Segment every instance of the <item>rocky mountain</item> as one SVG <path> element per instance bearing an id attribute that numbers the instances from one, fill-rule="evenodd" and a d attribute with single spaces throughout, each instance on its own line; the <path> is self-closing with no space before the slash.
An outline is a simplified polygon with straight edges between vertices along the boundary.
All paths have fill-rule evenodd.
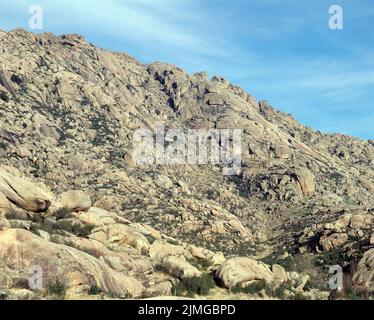
<path id="1" fill-rule="evenodd" d="M 265 101 L 258 101 L 239 87 L 220 77 L 210 78 L 203 72 L 190 75 L 175 66 L 158 62 L 145 66 L 126 54 L 99 49 L 78 35 L 33 34 L 21 29 L 0 33 L 0 231 L 0 289 L 4 297 L 40 298 L 67 291 L 67 297 L 150 297 L 190 293 L 225 299 L 233 295 L 248 298 L 255 296 L 269 297 L 319 299 L 336 296 L 349 297 L 355 295 L 368 296 L 373 291 L 374 255 L 372 230 L 374 221 L 374 142 L 338 134 L 325 134 L 302 125 L 289 115 L 274 109 Z M 164 165 L 160 164 L 138 165 L 135 160 L 134 131 L 146 128 L 155 134 L 157 123 L 186 132 L 190 129 L 241 129 L 241 170 L 234 176 L 222 175 L 222 165 Z M 345 285 L 344 290 L 327 292 L 328 266 L 336 264 L 343 266 Z M 27 275 L 31 266 L 42 266 L 44 290 L 30 291 Z"/>

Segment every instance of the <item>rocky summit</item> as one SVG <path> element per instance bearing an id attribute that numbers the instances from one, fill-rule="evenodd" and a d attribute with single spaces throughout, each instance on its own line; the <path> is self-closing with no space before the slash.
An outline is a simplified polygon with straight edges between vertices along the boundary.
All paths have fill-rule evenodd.
<path id="1" fill-rule="evenodd" d="M 259 101 L 239 87 L 218 76 L 210 77 L 203 72 L 190 75 L 174 65 L 157 62 L 145 66 L 126 54 L 99 49 L 77 34 L 57 36 L 50 33 L 36 34 L 19 29 L 9 32 L 0 32 L 0 299 L 121 299 L 175 296 L 214 299 L 347 299 L 371 296 L 374 290 L 374 219 L 374 142 L 338 134 L 325 134 L 302 125 L 291 116 L 273 108 L 265 101 Z M 224 175 L 220 164 L 138 164 L 135 157 L 137 145 L 133 138 L 137 129 L 157 130 L 157 123 L 186 132 L 191 129 L 241 129 L 241 170 L 234 175 Z M 341 266 L 342 284 L 333 288 L 329 272 L 332 266 Z"/>

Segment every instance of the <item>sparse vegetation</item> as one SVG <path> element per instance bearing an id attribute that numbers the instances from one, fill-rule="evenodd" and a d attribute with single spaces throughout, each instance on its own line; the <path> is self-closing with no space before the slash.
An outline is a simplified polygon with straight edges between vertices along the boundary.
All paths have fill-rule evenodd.
<path id="1" fill-rule="evenodd" d="M 64 299 L 66 295 L 67 287 L 67 285 L 65 281 L 58 279 L 57 279 L 53 282 L 48 284 L 47 289 L 47 293 L 60 299 Z"/>
<path id="2" fill-rule="evenodd" d="M 230 290 L 234 293 L 241 293 L 250 294 L 252 295 L 260 293 L 263 290 L 267 288 L 267 284 L 266 281 L 262 280 L 257 280 L 259 281 L 254 281 L 254 282 L 248 285 L 243 287 L 241 284 L 239 284 Z"/>
<path id="3" fill-rule="evenodd" d="M 171 290 L 175 296 L 185 296 L 192 297 L 196 295 L 200 295 L 204 296 L 209 294 L 210 290 L 216 286 L 211 274 L 204 274 L 200 277 L 187 278 L 178 282 L 178 284 Z"/>
<path id="4" fill-rule="evenodd" d="M 103 292 L 102 291 L 97 285 L 93 285 L 89 288 L 89 292 L 87 292 L 91 295 L 97 295 Z"/>
<path id="5" fill-rule="evenodd" d="M 340 249 L 335 249 L 330 252 L 323 253 L 323 254 L 319 256 L 318 263 L 319 265 L 324 266 L 331 266 L 338 265 L 343 266 L 345 263 L 344 252 Z"/>
<path id="6" fill-rule="evenodd" d="M 28 288 L 26 273 L 19 261 L 19 252 L 29 261 L 42 266 L 47 283 L 58 274 L 61 278 L 39 292 L 18 292 L 38 298 L 37 294 L 61 297 L 79 281 L 82 298 L 125 298 L 127 289 L 136 298 L 142 294 L 148 298 L 170 293 L 183 296 L 216 298 L 234 297 L 243 298 L 316 299 L 365 298 L 374 286 L 368 282 L 374 269 L 371 235 L 374 227 L 372 150 L 374 140 L 362 141 L 349 136 L 324 134 L 301 125 L 289 115 L 275 110 L 266 101 L 258 101 L 244 90 L 220 77 L 210 77 L 205 73 L 189 75 L 177 67 L 162 63 L 142 65 L 125 54 L 110 53 L 89 45 L 78 35 L 54 36 L 48 33 L 42 36 L 24 31 L 2 34 L 0 61 L 5 65 L 0 75 L 0 240 L 5 257 L 0 264 L 0 283 L 9 288 L 10 298 L 18 288 Z M 135 132 L 142 128 L 149 131 L 150 143 L 145 153 L 153 163 L 140 165 Z M 177 132 L 183 132 L 185 160 L 193 160 L 192 150 L 209 164 L 189 163 L 178 166 L 172 157 L 181 155 L 174 142 L 180 142 Z M 327 289 L 330 265 L 343 266 L 343 291 Z M 226 177 L 223 169 L 235 168 L 235 145 L 242 148 L 241 169 Z M 215 159 L 216 142 L 224 143 L 222 157 Z M 191 134 L 191 129 L 206 130 L 207 137 Z M 242 132 L 240 144 L 235 143 L 235 128 Z M 159 122 L 164 123 L 164 135 L 160 134 Z M 72 268 L 74 274 L 66 278 L 66 271 Z M 270 253 L 263 261 L 266 266 L 256 262 Z M 185 277 L 197 274 L 202 276 L 180 280 Z M 224 138 L 223 127 L 228 135 Z"/>
<path id="7" fill-rule="evenodd" d="M 0 150 L 6 150 L 8 146 L 9 145 L 5 142 L 4 141 L 0 141 Z"/>
<path id="8" fill-rule="evenodd" d="M 55 216 L 57 220 L 66 219 L 71 217 L 71 211 L 67 208 L 64 207 L 59 209 L 55 212 Z"/>
<path id="9" fill-rule="evenodd" d="M 40 236 L 40 235 L 39 231 L 41 230 L 41 226 L 40 225 L 36 223 L 32 223 L 30 227 L 30 231 L 35 234 L 35 235 Z"/>
<path id="10" fill-rule="evenodd" d="M 8 209 L 5 215 L 5 216 L 8 220 L 12 220 L 19 219 L 17 211 L 12 208 L 11 208 L 9 209 Z"/>
<path id="11" fill-rule="evenodd" d="M 95 227 L 95 225 L 91 224 L 86 224 L 82 226 L 78 226 L 77 228 L 73 227 L 73 233 L 78 236 L 81 237 L 87 237 Z"/>

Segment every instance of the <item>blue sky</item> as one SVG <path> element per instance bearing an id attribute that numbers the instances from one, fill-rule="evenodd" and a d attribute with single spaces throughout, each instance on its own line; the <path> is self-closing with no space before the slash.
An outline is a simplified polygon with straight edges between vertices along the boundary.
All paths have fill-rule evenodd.
<path id="1" fill-rule="evenodd" d="M 321 131 L 345 133 L 367 139 L 374 137 L 374 0 L 185 0 L 63 0 L 0 0 L 0 29 L 10 30 L 20 26 L 28 30 L 29 6 L 39 4 L 44 8 L 44 30 L 59 34 L 68 33 L 79 33 L 98 46 L 108 49 L 127 52 L 142 62 L 163 61 L 179 65 L 190 73 L 205 70 L 211 75 L 220 75 L 241 86 L 258 99 L 266 99 L 276 108 L 290 113 L 303 123 Z M 332 30 L 328 28 L 329 15 L 328 8 L 335 4 L 342 6 L 344 13 L 344 30 Z"/>

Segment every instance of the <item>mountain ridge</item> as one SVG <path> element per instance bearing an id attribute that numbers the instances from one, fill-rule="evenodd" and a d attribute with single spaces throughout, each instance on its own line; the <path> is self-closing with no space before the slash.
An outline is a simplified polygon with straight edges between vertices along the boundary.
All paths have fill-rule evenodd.
<path id="1" fill-rule="evenodd" d="M 369 240 L 374 204 L 374 146 L 372 142 L 340 134 L 324 134 L 302 125 L 288 114 L 274 109 L 265 101 L 259 102 L 241 88 L 218 76 L 210 78 L 203 71 L 190 75 L 176 66 L 158 62 L 144 65 L 126 54 L 99 49 L 75 34 L 56 37 L 50 32 L 36 35 L 21 29 L 6 33 L 0 33 L 0 63 L 1 67 L 0 96 L 0 165 L 13 168 L 17 175 L 30 177 L 48 187 L 52 193 L 59 195 L 70 190 L 83 190 L 89 197 L 93 207 L 116 213 L 120 217 L 135 223 L 146 225 L 181 241 L 216 252 L 221 251 L 228 257 L 247 256 L 264 259 L 272 259 L 285 253 L 316 255 L 338 249 L 356 254 L 352 248 L 352 239 Z M 221 176 L 221 165 L 149 166 L 138 166 L 134 160 L 135 148 L 133 134 L 138 129 L 147 128 L 154 132 L 159 121 L 167 128 L 196 129 L 241 129 L 242 133 L 241 173 L 231 177 Z M 47 208 L 47 216 L 55 217 L 56 211 Z"/>

